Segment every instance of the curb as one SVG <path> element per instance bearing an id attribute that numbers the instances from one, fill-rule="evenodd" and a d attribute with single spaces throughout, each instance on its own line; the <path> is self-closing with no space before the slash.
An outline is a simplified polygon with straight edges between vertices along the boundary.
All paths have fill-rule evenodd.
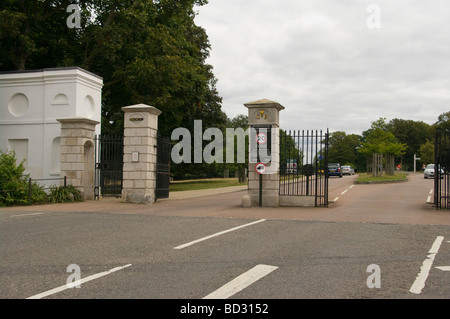
<path id="1" fill-rule="evenodd" d="M 403 179 L 405 180 L 399 180 L 381 181 L 354 181 L 354 184 L 383 184 L 398 183 L 402 183 L 410 181 L 407 179 Z"/>

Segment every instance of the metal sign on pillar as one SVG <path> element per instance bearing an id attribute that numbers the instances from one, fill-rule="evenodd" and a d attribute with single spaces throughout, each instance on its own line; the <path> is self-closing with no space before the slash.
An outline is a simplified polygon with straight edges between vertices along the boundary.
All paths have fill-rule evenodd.
<path id="1" fill-rule="evenodd" d="M 279 185 L 278 181 L 279 151 L 279 112 L 285 108 L 279 103 L 264 99 L 244 104 L 248 109 L 248 123 L 250 128 L 249 147 L 249 194 L 251 206 L 257 206 L 278 207 L 278 195 Z"/>

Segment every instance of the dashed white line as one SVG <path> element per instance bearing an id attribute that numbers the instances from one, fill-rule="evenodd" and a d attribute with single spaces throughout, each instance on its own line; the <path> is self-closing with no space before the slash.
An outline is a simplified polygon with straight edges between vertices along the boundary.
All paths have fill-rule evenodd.
<path id="1" fill-rule="evenodd" d="M 253 268 L 239 276 L 234 279 L 220 288 L 208 295 L 202 299 L 226 299 L 234 295 L 264 277 L 278 268 L 279 267 L 274 266 L 264 265 L 258 265 Z"/>
<path id="2" fill-rule="evenodd" d="M 40 299 L 60 292 L 75 286 L 78 286 L 86 282 L 108 275 L 112 273 L 123 269 L 131 266 L 131 264 L 127 264 L 127 265 L 119 267 L 114 268 L 108 271 L 92 275 L 74 282 L 70 285 L 67 284 L 47 291 L 27 298 L 28 299 Z"/>
<path id="3" fill-rule="evenodd" d="M 410 289 L 410 292 L 416 294 L 420 294 L 425 286 L 425 283 L 427 279 L 436 255 L 441 245 L 444 238 L 443 236 L 438 236 L 432 246 L 428 253 L 429 254 L 424 261 L 419 273 Z"/>
<path id="4" fill-rule="evenodd" d="M 429 192 L 429 196 L 427 198 L 427 202 L 428 204 L 432 203 L 432 195 L 434 190 L 432 188 Z"/>
<path id="5" fill-rule="evenodd" d="M 263 220 L 260 220 L 243 225 L 236 227 L 223 231 L 204 237 L 187 243 L 176 247 L 174 249 L 180 250 L 195 244 L 212 238 L 231 232 L 239 229 L 257 224 L 266 221 L 266 219 L 261 219 Z"/>
<path id="6" fill-rule="evenodd" d="M 348 192 L 348 189 L 344 191 L 340 194 L 343 195 Z"/>

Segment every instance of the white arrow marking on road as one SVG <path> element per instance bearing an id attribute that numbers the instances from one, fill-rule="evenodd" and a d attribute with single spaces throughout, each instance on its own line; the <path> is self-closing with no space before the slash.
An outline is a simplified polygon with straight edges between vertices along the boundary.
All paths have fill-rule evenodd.
<path id="1" fill-rule="evenodd" d="M 432 246 L 427 257 L 424 261 L 419 273 L 410 289 L 410 292 L 416 294 L 420 294 L 425 286 L 426 281 L 430 271 L 436 255 L 441 245 L 444 238 L 443 236 L 438 236 Z"/>
<path id="2" fill-rule="evenodd" d="M 274 266 L 264 265 L 258 265 L 253 268 L 239 276 L 234 279 L 217 290 L 206 296 L 202 299 L 226 299 L 234 295 L 264 277 L 278 268 L 279 267 Z"/>
<path id="3" fill-rule="evenodd" d="M 443 271 L 450 271 L 450 266 L 443 266 L 439 267 L 434 267 L 436 268 Z"/>

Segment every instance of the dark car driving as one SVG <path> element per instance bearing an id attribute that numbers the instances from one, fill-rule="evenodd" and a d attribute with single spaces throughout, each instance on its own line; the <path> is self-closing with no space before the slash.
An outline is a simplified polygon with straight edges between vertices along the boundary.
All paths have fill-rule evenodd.
<path id="1" fill-rule="evenodd" d="M 341 167 L 339 163 L 332 163 L 328 164 L 328 172 L 329 176 L 337 176 L 341 178 L 342 178 L 343 175 Z"/>

